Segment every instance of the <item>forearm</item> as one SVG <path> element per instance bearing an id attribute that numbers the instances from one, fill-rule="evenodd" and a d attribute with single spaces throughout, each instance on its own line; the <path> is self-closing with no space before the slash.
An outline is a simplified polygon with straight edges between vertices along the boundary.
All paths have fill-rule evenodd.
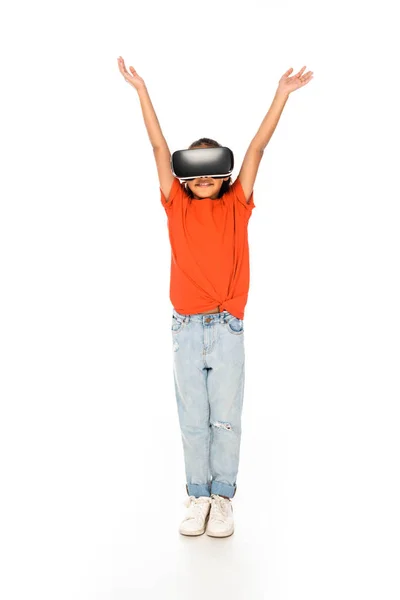
<path id="1" fill-rule="evenodd" d="M 145 124 L 150 141 L 152 145 L 153 149 L 167 143 L 162 132 L 161 128 L 146 87 L 144 87 L 137 90 Z"/>
<path id="2" fill-rule="evenodd" d="M 285 93 L 277 91 L 270 108 L 256 134 L 252 141 L 252 145 L 258 148 L 258 149 L 263 152 L 273 134 L 279 121 L 280 117 L 288 99 L 289 95 Z"/>

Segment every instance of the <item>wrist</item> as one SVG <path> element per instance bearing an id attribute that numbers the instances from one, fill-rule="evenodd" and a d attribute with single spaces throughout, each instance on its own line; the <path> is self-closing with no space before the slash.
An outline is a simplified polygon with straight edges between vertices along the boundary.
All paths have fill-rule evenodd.
<path id="1" fill-rule="evenodd" d="M 147 93 L 147 89 L 145 84 L 142 85 L 136 88 L 136 90 L 139 95 L 141 94 L 145 94 Z"/>
<path id="2" fill-rule="evenodd" d="M 276 92 L 275 96 L 282 99 L 287 100 L 290 94 L 286 91 L 278 87 L 277 91 Z"/>

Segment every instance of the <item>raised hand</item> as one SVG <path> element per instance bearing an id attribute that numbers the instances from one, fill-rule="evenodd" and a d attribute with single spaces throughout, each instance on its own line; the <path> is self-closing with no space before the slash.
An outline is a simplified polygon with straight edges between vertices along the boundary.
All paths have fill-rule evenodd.
<path id="1" fill-rule="evenodd" d="M 119 69 L 125 80 L 130 84 L 137 90 L 145 87 L 145 81 L 140 77 L 132 66 L 129 67 L 129 73 L 126 68 L 124 61 L 122 57 L 118 57 L 118 65 Z"/>
<path id="2" fill-rule="evenodd" d="M 308 71 L 307 73 L 303 74 L 306 67 L 304 66 L 297 74 L 290 77 L 289 76 L 293 69 L 293 68 L 288 69 L 280 79 L 279 81 L 278 90 L 283 92 L 289 94 L 293 91 L 298 89 L 306 85 L 313 77 L 313 71 Z"/>

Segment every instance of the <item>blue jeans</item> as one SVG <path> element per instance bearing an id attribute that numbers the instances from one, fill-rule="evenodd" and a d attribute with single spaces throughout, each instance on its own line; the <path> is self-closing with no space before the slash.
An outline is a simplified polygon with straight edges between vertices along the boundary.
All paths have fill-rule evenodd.
<path id="1" fill-rule="evenodd" d="M 188 494 L 196 497 L 217 494 L 231 498 L 235 495 L 241 435 L 241 417 L 243 401 L 245 370 L 244 339 L 243 320 L 237 318 L 227 311 L 208 315 L 200 314 L 183 315 L 173 309 L 171 330 L 173 345 L 173 362 L 175 391 L 183 445 Z"/>

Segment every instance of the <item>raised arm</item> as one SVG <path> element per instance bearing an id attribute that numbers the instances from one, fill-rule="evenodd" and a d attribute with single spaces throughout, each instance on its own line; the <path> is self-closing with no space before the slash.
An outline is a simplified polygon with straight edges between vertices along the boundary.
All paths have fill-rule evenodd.
<path id="1" fill-rule="evenodd" d="M 305 65 L 295 76 L 289 77 L 290 72 L 294 69 L 289 69 L 281 78 L 275 96 L 268 112 L 262 122 L 245 155 L 238 177 L 242 186 L 247 201 L 250 198 L 258 170 L 264 150 L 272 136 L 278 123 L 284 107 L 291 92 L 305 85 L 312 79 L 313 73 L 310 71 L 303 75 Z"/>
<path id="2" fill-rule="evenodd" d="M 137 73 L 132 66 L 129 67 L 130 73 L 126 69 L 123 58 L 119 56 L 118 61 L 118 67 L 125 80 L 137 90 L 144 120 L 150 141 L 152 145 L 157 167 L 160 187 L 166 197 L 168 199 L 174 178 L 170 165 L 171 155 L 166 141 L 163 134 L 144 81 Z"/>

